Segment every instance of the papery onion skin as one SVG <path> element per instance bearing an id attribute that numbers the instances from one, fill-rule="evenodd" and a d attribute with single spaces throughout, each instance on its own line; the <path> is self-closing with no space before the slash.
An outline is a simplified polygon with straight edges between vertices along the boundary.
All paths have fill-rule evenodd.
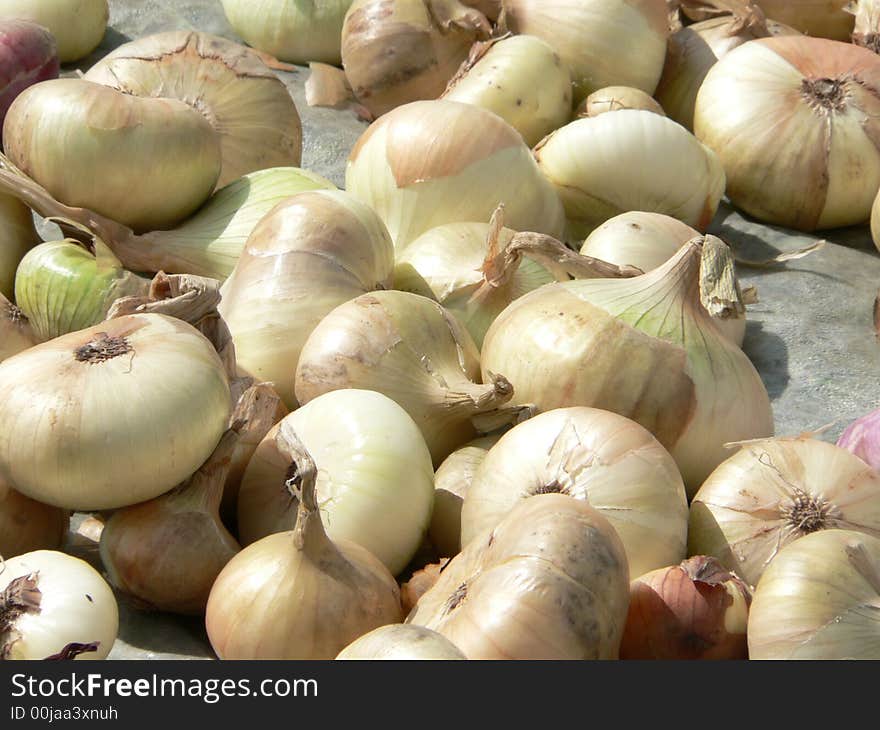
<path id="1" fill-rule="evenodd" d="M 423 568 L 414 572 L 405 582 L 401 582 L 401 601 L 404 614 L 408 615 L 417 604 L 421 597 L 436 584 L 443 569 L 448 563 L 451 558 L 442 558 L 439 562 L 428 564 Z"/>
<path id="2" fill-rule="evenodd" d="M 0 473 L 14 488 L 32 498 L 67 509 L 91 511 L 127 506 L 164 493 L 191 475 L 213 451 L 226 427 L 231 407 L 229 386 L 223 364 L 208 339 L 184 321 L 157 314 L 138 314 L 115 319 L 42 343 L 0 363 Z"/>
<path id="3" fill-rule="evenodd" d="M 748 631 L 749 658 L 756 660 L 831 660 L 880 659 L 880 623 L 876 606 L 880 600 L 880 579 L 877 567 L 880 563 L 880 538 L 851 530 L 830 529 L 808 535 L 783 548 L 764 573 L 756 589 L 749 616 Z"/>
<path id="4" fill-rule="evenodd" d="M 409 624 L 395 624 L 378 628 L 362 636 L 350 644 L 337 655 L 336 660 L 462 660 L 466 659 L 463 653 L 445 637 L 429 629 Z"/>
<path id="5" fill-rule="evenodd" d="M 0 577 L 0 659 L 59 659 L 96 660 L 105 659 L 112 649 L 117 637 L 119 618 L 117 602 L 110 587 L 97 571 L 82 559 L 54 550 L 40 550 L 5 559 Z M 77 645 L 82 645 L 83 653 L 77 653 Z"/>
<path id="6" fill-rule="evenodd" d="M 18 307 L 11 303 L 0 293 L 0 362 L 29 348 L 38 343 L 38 339 L 27 319 Z"/>
<path id="7" fill-rule="evenodd" d="M 753 0 L 764 12 L 768 18 L 790 26 L 807 35 L 841 41 L 849 41 L 854 26 L 854 16 L 845 9 L 851 0 Z"/>
<path id="8" fill-rule="evenodd" d="M 620 651 L 620 659 L 697 660 L 748 659 L 748 651 L 746 633 L 751 592 L 741 580 L 727 571 L 713 558 L 694 556 L 679 565 L 657 569 L 635 579 L 631 584 L 629 611 Z"/>
<path id="9" fill-rule="evenodd" d="M 875 410 L 857 419 L 847 426 L 838 439 L 836 445 L 849 451 L 860 458 L 874 469 L 880 470 L 880 429 L 880 410 Z"/>
<path id="10" fill-rule="evenodd" d="M 688 554 L 712 555 L 752 586 L 756 586 L 781 549 L 813 532 L 835 529 L 857 530 L 880 538 L 880 475 L 858 458 L 844 449 L 817 439 L 803 437 L 769 439 L 747 444 L 717 467 L 700 488 L 691 502 L 688 538 Z"/>
<path id="11" fill-rule="evenodd" d="M 611 111 L 619 111 L 625 109 L 639 109 L 666 116 L 663 108 L 657 101 L 643 91 L 632 87 L 620 86 L 611 86 L 597 90 L 584 99 L 577 109 L 576 117 L 593 117 Z"/>
<path id="12" fill-rule="evenodd" d="M 72 77 L 42 82 L 23 91 L 9 109 L 3 127 L 4 150 L 13 162 L 65 205 L 88 208 L 139 231 L 172 227 L 191 214 L 208 199 L 221 171 L 220 140 L 208 121 L 184 103 L 173 99 L 146 99 L 126 94 L 92 82 Z"/>
<path id="13" fill-rule="evenodd" d="M 476 539 L 445 567 L 436 585 L 424 594 L 405 622 L 426 627 L 444 635 L 470 659 L 617 659 L 629 600 L 629 579 L 625 552 L 619 537 L 606 519 L 586 503 L 560 494 L 537 495 L 518 504 L 494 530 Z"/>
<path id="14" fill-rule="evenodd" d="M 325 315 L 339 305 L 367 292 L 390 288 L 394 263 L 393 244 L 385 226 L 372 209 L 343 191 L 315 191 L 300 193 L 281 202 L 262 218 L 249 238 L 232 274 L 223 285 L 223 298 L 218 309 L 229 327 L 234 340 L 239 371 L 262 382 L 271 382 L 289 409 L 295 408 L 294 379 L 300 352 L 307 338 Z"/>
<path id="15" fill-rule="evenodd" d="M 184 102 L 205 116 L 220 136 L 222 167 L 216 186 L 222 187 L 248 173 L 269 168 L 300 165 L 302 154 L 302 126 L 296 106 L 284 83 L 247 47 L 213 35 L 186 31 L 173 31 L 150 35 L 117 47 L 89 69 L 84 78 L 134 95 L 151 98 L 173 98 Z"/>
<path id="16" fill-rule="evenodd" d="M 880 181 L 880 57 L 867 49 L 840 42 L 802 36 L 789 36 L 752 41 L 730 52 L 709 70 L 697 96 L 693 129 L 700 140 L 718 153 L 727 175 L 727 194 L 733 204 L 761 222 L 807 231 L 867 223 Z"/>
<path id="17" fill-rule="evenodd" d="M 224 13 L 231 26 L 248 44 L 281 60 L 302 65 L 315 62 L 339 65 L 341 61 L 340 41 L 345 15 L 353 0 L 327 0 L 305 4 L 296 0 L 222 0 Z"/>
<path id="18" fill-rule="evenodd" d="M 57 41 L 59 60 L 64 64 L 75 62 L 89 55 L 101 42 L 105 34 L 109 18 L 109 0 L 0 0 L 0 18 L 28 20 L 40 24 L 49 30 Z"/>
<path id="19" fill-rule="evenodd" d="M 0 127 L 12 102 L 22 90 L 33 84 L 58 77 L 60 68 L 57 45 L 54 36 L 43 26 L 25 20 L 10 19 L 0 21 Z"/>
<path id="20" fill-rule="evenodd" d="M 542 171 L 555 187 L 564 206 L 568 222 L 568 237 L 582 238 L 608 219 L 630 210 L 644 210 L 670 215 L 703 232 L 712 221 L 725 189 L 725 174 L 718 156 L 672 120 L 649 111 L 628 109 L 573 121 L 545 138 L 535 149 L 535 156 Z"/>
<path id="21" fill-rule="evenodd" d="M 568 121 L 571 115 L 572 99 L 570 72 L 549 44 L 534 36 L 520 35 L 489 41 L 475 59 L 474 52 L 452 80 L 441 98 L 478 105 L 497 114 L 519 131 L 528 146 L 532 147 L 548 134 Z"/>
<path id="22" fill-rule="evenodd" d="M 664 0 L 502 0 L 506 27 L 514 33 L 536 35 L 551 44 L 571 70 L 577 100 L 582 99 L 590 93 L 605 86 L 620 85 L 632 86 L 652 94 L 661 75 L 666 48 L 668 16 Z"/>
<path id="23" fill-rule="evenodd" d="M 35 501 L 17 492 L 0 479 L 0 556 L 10 557 L 37 550 L 55 550 L 60 548 L 67 534 L 70 520 L 70 512 Z"/>
<path id="24" fill-rule="evenodd" d="M 558 194 L 544 177 L 519 133 L 494 113 L 469 104 L 444 100 L 414 102 L 398 108 L 376 120 L 362 135 L 350 153 L 346 168 L 346 189 L 356 197 L 374 208 L 385 223 L 399 252 L 423 232 L 440 225 L 465 221 L 488 221 L 500 202 L 505 204 L 505 225 L 513 230 L 538 232 L 562 239 L 565 226 L 565 216 Z"/>
<path id="25" fill-rule="evenodd" d="M 14 285 L 17 268 L 21 260 L 32 247 L 39 243 L 40 239 L 35 229 L 31 210 L 12 196 L 0 194 L 0 294 L 10 300 L 14 300 Z"/>
<path id="26" fill-rule="evenodd" d="M 477 469 L 464 497 L 461 515 L 461 548 L 502 521 L 514 506 L 536 494 L 559 493 L 587 502 L 614 527 L 626 550 L 630 575 L 639 576 L 651 570 L 679 562 L 686 554 L 688 508 L 684 484 L 675 462 L 663 446 L 642 426 L 620 415 L 595 408 L 560 408 L 541 413 L 512 428 L 489 450 Z"/>
<path id="27" fill-rule="evenodd" d="M 484 15 L 453 0 L 354 0 L 346 16 L 342 32 L 342 64 L 355 96 L 376 118 L 397 107 L 417 100 L 434 99 L 440 96 L 475 42 L 489 38 L 490 26 Z"/>

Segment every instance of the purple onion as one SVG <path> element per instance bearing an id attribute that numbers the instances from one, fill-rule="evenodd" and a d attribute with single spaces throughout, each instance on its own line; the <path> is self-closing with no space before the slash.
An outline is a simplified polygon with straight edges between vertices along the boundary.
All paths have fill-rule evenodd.
<path id="1" fill-rule="evenodd" d="M 21 20 L 1 20 L 0 25 L 0 127 L 5 118 L 7 110 L 15 98 L 26 88 L 40 81 L 58 78 L 60 69 L 56 40 L 50 32 L 42 26 L 32 22 Z"/>
<path id="2" fill-rule="evenodd" d="M 837 441 L 837 445 L 849 451 L 859 457 L 874 469 L 880 469 L 880 408 L 857 419 L 846 428 Z"/>

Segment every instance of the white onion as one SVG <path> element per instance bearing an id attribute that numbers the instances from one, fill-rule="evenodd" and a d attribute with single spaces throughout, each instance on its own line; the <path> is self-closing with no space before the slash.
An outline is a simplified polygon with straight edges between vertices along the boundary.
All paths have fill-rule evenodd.
<path id="1" fill-rule="evenodd" d="M 447 639 L 438 633 L 426 628 L 409 624 L 393 624 L 376 629 L 362 636 L 350 644 L 337 655 L 336 660 L 461 660 L 466 659 L 463 653 Z"/>

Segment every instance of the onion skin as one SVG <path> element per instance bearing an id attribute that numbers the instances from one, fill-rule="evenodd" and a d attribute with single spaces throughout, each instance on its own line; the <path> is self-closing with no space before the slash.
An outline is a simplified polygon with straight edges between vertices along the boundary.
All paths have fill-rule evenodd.
<path id="1" fill-rule="evenodd" d="M 639 577 L 632 582 L 628 617 L 620 648 L 620 659 L 695 660 L 748 659 L 746 631 L 751 593 L 747 586 L 733 574 L 727 572 L 715 559 L 696 555 L 677 566 L 657 569 Z"/>
<path id="2" fill-rule="evenodd" d="M 10 300 L 14 300 L 14 286 L 16 273 L 19 263 L 29 250 L 41 241 L 35 229 L 31 211 L 17 199 L 8 195 L 0 194 L 0 294 Z"/>
<path id="3" fill-rule="evenodd" d="M 876 470 L 880 470 L 880 430 L 880 410 L 876 410 L 857 419 L 844 430 L 835 445 L 850 451 Z"/>
<path id="4" fill-rule="evenodd" d="M 854 16 L 845 9 L 851 0 L 753 0 L 764 12 L 767 18 L 786 24 L 809 36 L 824 38 L 840 41 L 849 41 L 854 25 Z"/>
<path id="5" fill-rule="evenodd" d="M 408 581 L 401 583 L 401 601 L 404 614 L 408 615 L 417 604 L 420 599 L 439 579 L 442 569 L 449 563 L 449 558 L 443 558 L 440 562 L 428 565 L 424 568 L 415 572 Z"/>
<path id="6" fill-rule="evenodd" d="M 5 118 L 8 108 L 21 91 L 36 83 L 58 77 L 60 69 L 56 40 L 47 29 L 37 24 L 24 20 L 0 20 L 0 127 Z"/>
<path id="7" fill-rule="evenodd" d="M 47 28 L 56 40 L 60 62 L 65 65 L 85 58 L 100 44 L 105 34 L 109 18 L 109 0 L 0 0 L 0 18 L 28 20 Z"/>
<path id="8" fill-rule="evenodd" d="M 58 200 L 70 206 L 88 208 L 136 230 L 167 229 L 186 218 L 207 200 L 219 176 L 221 163 L 219 139 L 208 121 L 181 101 L 169 99 L 142 99 L 82 79 L 66 78 L 42 82 L 23 91 L 10 106 L 3 127 L 4 149 L 15 165 L 43 186 Z M 83 176 L 88 169 L 88 185 Z"/>
<path id="9" fill-rule="evenodd" d="M 70 519 L 70 512 L 41 503 L 24 496 L 11 488 L 0 477 L 0 556 L 12 557 L 36 550 L 55 550 L 60 548 L 67 535 Z"/>
<path id="10" fill-rule="evenodd" d="M 462 660 L 466 659 L 463 653 L 446 638 L 426 628 L 407 624 L 394 624 L 376 629 L 357 639 L 340 652 L 336 660 Z"/>

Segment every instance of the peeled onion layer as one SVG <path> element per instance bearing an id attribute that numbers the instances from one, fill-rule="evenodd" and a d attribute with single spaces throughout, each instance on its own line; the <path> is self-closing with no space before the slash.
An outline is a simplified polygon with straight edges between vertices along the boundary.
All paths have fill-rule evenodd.
<path id="1" fill-rule="evenodd" d="M 38 343 L 38 339 L 25 315 L 17 306 L 13 304 L 0 293 L 0 362 Z"/>
<path id="2" fill-rule="evenodd" d="M 541 170 L 558 192 L 567 216 L 569 239 L 582 239 L 603 222 L 623 212 L 638 210 L 667 214 L 701 231 L 705 231 L 711 223 L 725 189 L 725 174 L 718 156 L 678 124 L 667 118 L 648 111 L 629 109 L 573 121 L 545 138 L 535 149 L 535 157 Z"/>
<path id="3" fill-rule="evenodd" d="M 808 535 L 783 548 L 765 572 L 755 592 L 748 623 L 749 658 L 771 660 L 793 659 L 808 660 L 831 660 L 880 659 L 880 570 L 880 541 L 877 537 L 845 529 L 830 529 Z"/>
<path id="4" fill-rule="evenodd" d="M 182 102 L 172 99 L 147 99 L 127 94 L 77 77 L 44 81 L 23 91 L 11 105 L 3 125 L 3 142 L 6 155 L 25 173 L 47 189 L 52 196 L 69 206 L 89 208 L 138 231 L 171 228 L 196 211 L 209 197 L 220 174 L 221 156 L 219 138 L 207 119 Z"/>
<path id="5" fill-rule="evenodd" d="M 603 87 L 615 85 L 632 86 L 652 95 L 661 75 L 666 49 L 667 25 L 667 10 L 665 0 L 502 0 L 506 27 L 513 33 L 534 35 L 547 41 L 571 70 L 577 101 Z"/>
<path id="6" fill-rule="evenodd" d="M 393 245 L 384 224 L 369 207 L 342 191 L 309 191 L 292 196 L 274 207 L 258 224 L 249 238 L 232 274 L 224 283 L 219 311 L 228 325 L 234 340 L 239 371 L 263 382 L 271 382 L 289 409 L 295 408 L 294 379 L 300 352 L 307 338 L 325 315 L 338 305 L 370 291 L 390 288 L 394 257 Z"/>
<path id="7" fill-rule="evenodd" d="M 534 36 L 512 36 L 478 43 L 440 98 L 474 104 L 498 114 L 519 132 L 528 146 L 532 147 L 550 132 L 566 123 L 571 115 L 572 99 L 570 72 L 549 44 Z"/>
<path id="8" fill-rule="evenodd" d="M 231 407 L 229 386 L 223 365 L 208 339 L 182 320 L 157 314 L 138 314 L 118 318 L 42 343 L 0 363 L 0 474 L 13 488 L 34 499 L 70 510 L 91 511 L 123 507 L 158 496 L 186 479 L 208 458 L 226 428 Z"/>
<path id="9" fill-rule="evenodd" d="M 863 47 L 817 38 L 791 36 L 752 41 L 730 52 L 709 70 L 697 97 L 694 121 L 695 135 L 718 154 L 727 176 L 727 195 L 736 206 L 762 222 L 807 231 L 867 223 L 880 181 L 880 57 Z"/>
<path id="10" fill-rule="evenodd" d="M 29 21 L 17 19 L 0 19 L 0 100 L 0 127 L 12 102 L 25 88 L 41 81 L 57 78 L 60 70 L 57 42 L 49 30 L 41 25 Z"/>
<path id="11" fill-rule="evenodd" d="M 0 19 L 18 19 L 31 21 L 48 29 L 56 40 L 60 62 L 64 64 L 75 62 L 89 55 L 101 42 L 105 34 L 109 18 L 109 7 L 108 0 L 0 0 Z"/>
<path id="12" fill-rule="evenodd" d="M 398 252 L 424 232 L 439 225 L 464 221 L 488 221 L 499 204 L 505 204 L 505 225 L 513 230 L 539 232 L 561 239 L 565 228 L 565 215 L 557 193 L 542 174 L 519 133 L 494 113 L 472 105 L 446 100 L 417 101 L 395 109 L 376 120 L 362 135 L 350 153 L 346 168 L 346 190 L 375 209 L 388 228 Z"/>
<path id="13" fill-rule="evenodd" d="M 340 41 L 345 15 L 353 0 L 327 0 L 305 3 L 295 0 L 222 0 L 223 11 L 229 23 L 238 35 L 250 45 L 281 60 L 302 65 L 315 62 L 339 65 L 341 61 Z"/>
<path id="14" fill-rule="evenodd" d="M 846 8 L 851 4 L 850 0 L 753 0 L 764 12 L 767 18 L 786 24 L 809 36 L 824 38 L 840 41 L 849 41 L 854 25 L 854 17 Z"/>
<path id="15" fill-rule="evenodd" d="M 244 46 L 213 35 L 186 31 L 172 31 L 147 36 L 119 46 L 90 68 L 83 78 L 138 97 L 178 99 L 202 114 L 219 134 L 222 169 L 216 185 L 222 187 L 248 173 L 268 168 L 300 165 L 302 152 L 302 130 L 299 114 L 286 86 L 262 61 L 256 53 Z"/>
<path id="16" fill-rule="evenodd" d="M 696 493 L 691 504 L 688 538 L 688 553 L 711 555 L 751 585 L 758 586 L 762 575 L 785 546 L 817 531 L 833 529 L 855 530 L 880 538 L 880 475 L 853 454 L 830 443 L 809 438 L 779 438 L 748 443 L 718 466 Z"/>
<path id="17" fill-rule="evenodd" d="M 36 550 L 55 550 L 60 548 L 67 534 L 70 520 L 70 512 L 31 499 L 17 492 L 0 479 L 0 556 L 12 557 Z"/>
<path id="18" fill-rule="evenodd" d="M 0 194 L 0 294 L 10 300 L 14 299 L 14 285 L 17 268 L 21 260 L 32 247 L 39 243 L 40 239 L 35 229 L 31 210 L 12 195 Z"/>
<path id="19" fill-rule="evenodd" d="M 337 656 L 336 660 L 462 660 L 466 658 L 462 652 L 443 636 L 426 628 L 409 624 L 393 624 L 376 629 L 362 636 L 343 649 Z"/>

